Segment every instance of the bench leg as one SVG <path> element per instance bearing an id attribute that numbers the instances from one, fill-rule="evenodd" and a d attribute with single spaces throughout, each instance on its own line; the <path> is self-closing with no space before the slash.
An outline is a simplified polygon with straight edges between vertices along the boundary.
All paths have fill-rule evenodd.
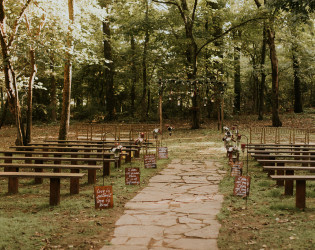
<path id="1" fill-rule="evenodd" d="M 88 184 L 95 184 L 96 182 L 96 170 L 94 169 L 88 169 Z M 88 165 L 96 165 L 96 162 L 89 162 Z"/>
<path id="2" fill-rule="evenodd" d="M 8 184 L 8 193 L 11 194 L 17 194 L 18 192 L 18 178 L 14 177 L 9 177 Z"/>
<path id="3" fill-rule="evenodd" d="M 50 204 L 51 206 L 55 206 L 59 204 L 60 202 L 60 178 L 50 178 Z"/>
<path id="4" fill-rule="evenodd" d="M 275 170 L 268 170 L 268 177 L 270 177 L 270 176 L 275 174 Z M 267 165 L 271 166 L 275 166 L 275 163 L 270 163 Z M 274 158 L 269 158 L 272 159 L 274 160 L 276 158 L 272 157 Z M 264 167 L 264 164 L 263 165 Z"/>
<path id="5" fill-rule="evenodd" d="M 306 208 L 305 207 L 306 191 L 306 180 L 297 180 L 296 183 L 296 207 L 302 209 Z"/>
<path id="6" fill-rule="evenodd" d="M 103 164 L 103 176 L 109 176 L 110 174 L 110 162 L 108 162 L 104 161 Z"/>
<path id="7" fill-rule="evenodd" d="M 43 183 L 43 179 L 41 178 L 35 178 L 35 184 L 41 184 Z M 35 164 L 43 164 L 43 161 L 41 160 L 35 160 Z M 35 168 L 35 172 L 43 172 L 43 169 L 41 168 Z"/>
<path id="8" fill-rule="evenodd" d="M 284 186 L 284 180 L 277 180 L 277 186 Z M 277 175 L 284 175 L 284 170 L 277 170 Z M 276 165 L 280 166 L 284 166 L 284 163 L 279 163 Z"/>
<path id="9" fill-rule="evenodd" d="M 140 148 L 136 150 L 135 153 L 135 158 L 140 158 Z"/>
<path id="10" fill-rule="evenodd" d="M 286 180 L 285 183 L 285 195 L 293 195 L 294 183 L 294 181 L 292 180 Z M 286 175 L 294 175 L 294 170 L 286 170 Z"/>
<path id="11" fill-rule="evenodd" d="M 56 168 L 52 171 L 55 173 L 61 173 L 61 169 L 60 168 Z M 59 160 L 55 160 L 54 163 L 56 165 L 60 165 L 61 163 L 61 161 Z M 60 157 L 62 156 L 58 154 L 54 154 L 55 159 L 56 158 Z"/>
<path id="12" fill-rule="evenodd" d="M 78 194 L 79 194 L 79 178 L 70 178 L 70 193 L 71 195 Z M 71 169 L 71 173 L 78 173 L 80 172 L 79 169 Z"/>
<path id="13" fill-rule="evenodd" d="M 130 150 L 129 152 L 126 156 L 125 161 L 125 163 L 127 163 L 131 162 L 131 157 L 132 159 L 131 152 Z"/>

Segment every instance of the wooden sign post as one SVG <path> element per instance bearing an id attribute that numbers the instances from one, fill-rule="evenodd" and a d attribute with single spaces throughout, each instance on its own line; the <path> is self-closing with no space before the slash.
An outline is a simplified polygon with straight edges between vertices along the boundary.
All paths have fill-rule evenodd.
<path id="1" fill-rule="evenodd" d="M 248 176 L 238 176 L 240 177 L 235 177 L 234 189 L 233 194 L 237 196 L 247 197 L 249 195 L 250 183 L 250 177 Z"/>
<path id="2" fill-rule="evenodd" d="M 135 168 L 129 167 L 130 168 L 125 168 L 125 184 L 128 185 L 140 185 L 140 170 L 139 168 Z"/>
<path id="3" fill-rule="evenodd" d="M 168 159 L 168 148 L 166 147 L 159 147 L 158 150 L 158 158 L 161 159 Z"/>
<path id="4" fill-rule="evenodd" d="M 100 209 L 113 208 L 113 195 L 112 186 L 95 186 L 94 188 L 95 206 L 96 209 Z"/>
<path id="5" fill-rule="evenodd" d="M 144 155 L 144 167 L 147 168 L 157 168 L 156 159 L 155 155 L 153 154 L 147 154 L 149 155 Z"/>

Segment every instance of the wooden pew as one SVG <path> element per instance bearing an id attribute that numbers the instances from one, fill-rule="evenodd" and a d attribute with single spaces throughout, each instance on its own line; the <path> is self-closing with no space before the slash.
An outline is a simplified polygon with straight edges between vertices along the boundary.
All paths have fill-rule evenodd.
<path id="1" fill-rule="evenodd" d="M 53 206 L 58 205 L 60 202 L 60 179 L 63 178 L 81 178 L 86 174 L 80 173 L 44 173 L 22 172 L 0 172 L 0 177 L 11 178 L 49 178 L 50 180 L 50 205 Z M 8 193 L 12 193 L 13 194 L 18 193 L 18 182 L 8 183 Z M 75 194 L 79 192 L 79 190 L 75 190 Z M 71 192 L 74 191 L 70 189 L 70 194 L 74 194 Z"/>
<path id="2" fill-rule="evenodd" d="M 284 173 L 280 175 L 286 174 L 284 175 L 294 175 L 295 171 L 314 171 L 315 169 L 315 167 L 311 167 L 295 166 L 264 166 L 263 168 L 268 171 L 272 170 L 277 171 L 281 171 Z M 285 190 L 284 194 L 287 195 L 293 195 L 293 180 L 286 180 L 284 186 L 285 186 Z M 278 179 L 277 181 L 279 181 Z"/>
<path id="3" fill-rule="evenodd" d="M 44 162 L 53 161 L 55 165 L 56 164 L 61 164 L 61 162 L 71 162 L 71 165 L 75 165 L 79 162 L 84 162 L 90 165 L 98 165 L 95 163 L 100 162 L 100 163 L 107 162 L 114 162 L 117 160 L 113 159 L 91 158 L 82 158 L 74 157 L 76 158 L 68 157 L 44 157 L 22 156 L 15 156 L 14 157 L 12 153 L 6 153 L 5 156 L 0 156 L 0 160 L 4 160 L 4 163 L 11 163 L 14 161 L 21 160 L 25 161 L 29 164 L 32 160 L 36 163 L 42 164 Z M 88 183 L 93 185 L 96 181 L 96 170 L 94 169 L 89 169 L 88 172 Z M 110 169 L 109 164 L 105 164 L 104 167 L 103 171 L 103 175 L 110 175 Z M 42 169 L 38 168 L 35 170 L 42 173 Z M 38 183 L 42 181 L 38 180 L 37 180 Z"/>
<path id="4" fill-rule="evenodd" d="M 315 179 L 315 175 L 307 175 L 303 176 L 299 175 L 272 175 L 271 178 L 277 180 L 282 180 L 287 181 L 289 180 L 296 181 L 296 207 L 301 209 L 305 209 L 306 205 L 305 203 L 306 197 L 306 181 L 314 181 Z"/>
<path id="5" fill-rule="evenodd" d="M 97 170 L 101 170 L 103 166 L 97 165 L 69 165 L 47 164 L 32 164 L 10 163 L 0 163 L 0 167 L 4 167 L 4 171 L 7 172 L 19 172 L 20 167 L 21 168 L 31 168 L 36 170 L 37 169 L 57 169 L 70 170 L 72 174 L 73 173 L 79 173 L 81 169 L 82 170 L 90 170 L 92 169 Z M 75 194 L 78 192 L 79 180 L 78 178 L 70 178 L 70 193 Z M 18 182 L 18 179 L 14 178 L 9 178 L 9 183 L 12 183 L 13 186 L 17 186 L 18 184 L 13 182 Z M 37 177 L 35 183 L 40 184 L 42 183 L 42 179 Z"/>

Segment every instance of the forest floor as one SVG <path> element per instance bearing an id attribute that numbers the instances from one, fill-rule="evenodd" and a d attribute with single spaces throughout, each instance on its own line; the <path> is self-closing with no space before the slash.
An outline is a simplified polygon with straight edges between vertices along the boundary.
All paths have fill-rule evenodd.
<path id="1" fill-rule="evenodd" d="M 94 210 L 93 188 L 83 179 L 80 186 L 80 194 L 74 197 L 69 195 L 69 185 L 67 181 L 62 181 L 60 206 L 49 207 L 49 181 L 45 180 L 43 185 L 35 185 L 33 181 L 27 180 L 20 180 L 19 195 L 7 195 L 7 179 L 0 179 L 0 249 L 97 249 L 109 243 L 112 236 L 116 220 L 123 214 L 125 204 L 136 195 L 136 193 L 147 185 L 149 179 L 164 168 L 172 159 L 214 159 L 223 163 L 223 170 L 229 170 L 222 140 L 223 134 L 216 130 L 216 122 L 203 123 L 201 130 L 190 130 L 188 123 L 174 123 L 175 131 L 172 136 L 164 136 L 163 145 L 169 148 L 169 160 L 158 160 L 158 169 L 144 169 L 142 160 L 133 161 L 132 166 L 141 166 L 141 186 L 125 186 L 123 169 L 131 164 L 123 164 L 121 169 L 111 169 L 111 176 L 104 179 L 105 185 L 113 185 L 114 195 L 114 208 L 105 210 Z M 218 217 L 222 226 L 220 232 L 218 244 L 220 249 L 310 249 L 315 248 L 315 234 L 314 230 L 315 216 L 315 184 L 311 182 L 307 183 L 307 209 L 300 211 L 296 209 L 294 197 L 286 197 L 282 195 L 283 189 L 276 186 L 274 181 L 270 180 L 254 160 L 250 158 L 248 166 L 248 173 L 251 177 L 251 187 L 250 194 L 247 200 L 233 196 L 233 178 L 227 174 L 220 185 L 220 191 L 225 197 L 222 210 Z M 308 128 L 315 128 L 314 110 L 306 114 L 301 115 L 289 114 L 282 117 L 283 127 Z M 232 120 L 228 120 L 225 124 L 229 126 L 236 124 L 242 134 L 249 136 L 250 128 L 261 126 L 270 126 L 270 119 L 259 122 L 253 117 L 245 116 Z M 33 131 L 34 140 L 42 140 L 48 137 L 57 136 L 59 126 L 49 125 L 35 125 Z M 15 144 L 15 127 L 2 127 L 0 131 L 1 138 L 0 149 L 4 150 Z M 97 180 L 97 185 L 103 185 L 102 173 L 98 173 Z M 77 123 L 71 126 L 71 135 L 74 136 Z M 303 140 L 303 135 L 297 136 L 296 140 Z M 284 140 L 289 140 L 289 135 L 283 135 Z M 271 142 L 273 138 L 271 133 L 267 139 Z M 259 135 L 255 134 L 255 141 L 259 140 Z M 240 158 L 245 161 L 245 155 Z M 314 136 L 311 141 L 315 142 Z"/>

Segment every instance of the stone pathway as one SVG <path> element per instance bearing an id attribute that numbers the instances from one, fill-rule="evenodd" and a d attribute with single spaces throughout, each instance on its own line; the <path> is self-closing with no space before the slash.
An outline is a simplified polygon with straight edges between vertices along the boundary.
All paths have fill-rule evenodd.
<path id="1" fill-rule="evenodd" d="M 150 249 L 154 250 L 165 249 L 196 249 L 200 250 L 205 249 L 210 250 L 217 249 L 217 241 L 220 225 L 216 219 L 216 215 L 219 213 L 223 199 L 222 195 L 218 194 L 218 184 L 223 176 L 224 171 L 219 170 L 220 163 L 212 161 L 173 160 L 171 164 L 157 175 L 151 178 L 149 185 L 145 188 L 126 204 L 126 209 L 124 215 L 117 221 L 111 245 L 105 246 L 101 249 L 135 250 Z"/>

